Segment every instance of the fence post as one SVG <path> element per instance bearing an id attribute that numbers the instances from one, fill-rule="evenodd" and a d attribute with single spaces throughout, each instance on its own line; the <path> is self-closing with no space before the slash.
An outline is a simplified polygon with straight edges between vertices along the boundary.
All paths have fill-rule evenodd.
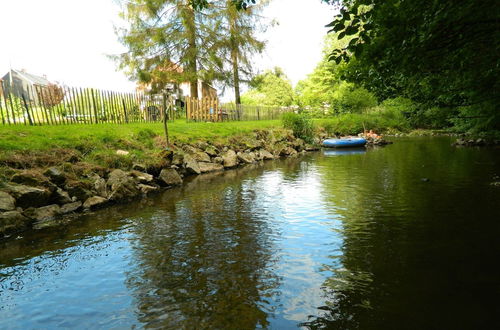
<path id="1" fill-rule="evenodd" d="M 97 108 L 94 94 L 94 90 L 92 89 L 91 88 L 91 93 L 93 104 L 95 120 L 96 125 L 98 123 Z"/>
<path id="2" fill-rule="evenodd" d="M 128 124 L 129 123 L 128 118 L 126 107 L 126 105 L 122 94 L 121 98 L 124 112 L 125 122 Z"/>
<path id="3" fill-rule="evenodd" d="M 257 120 L 260 120 L 260 110 L 259 112 L 260 108 L 259 105 L 258 107 L 257 105 Z"/>
<path id="4" fill-rule="evenodd" d="M 169 146 L 169 138 L 167 121 L 168 117 L 167 112 L 167 106 L 166 95 L 164 92 L 163 97 L 163 123 L 165 135 L 167 143 L 167 149 Z"/>
<path id="5" fill-rule="evenodd" d="M 16 124 L 14 104 L 12 100 L 12 94 L 10 92 L 12 91 L 9 91 L 9 99 L 11 107 L 12 119 L 14 125 Z M 9 88 L 12 89 L 12 87 Z"/>
<path id="6" fill-rule="evenodd" d="M 7 122 L 10 126 L 11 124 L 9 116 L 7 100 L 7 93 L 5 89 L 3 84 L 3 80 L 0 80 L 0 86 L 2 90 L 3 97 L 5 108 L 5 115 L 7 119 Z"/>
<path id="7" fill-rule="evenodd" d="M 25 93 L 22 93 L 22 97 L 25 109 L 26 109 L 26 112 L 28 116 L 28 121 L 29 119 L 30 126 L 34 126 L 33 121 L 31 117 L 27 103 L 26 98 L 24 94 Z"/>

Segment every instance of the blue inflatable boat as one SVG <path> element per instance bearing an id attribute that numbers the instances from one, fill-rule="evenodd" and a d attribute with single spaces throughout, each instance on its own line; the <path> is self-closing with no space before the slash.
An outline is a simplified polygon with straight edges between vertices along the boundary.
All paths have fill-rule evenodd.
<path id="1" fill-rule="evenodd" d="M 365 145 L 367 141 L 363 138 L 344 138 L 340 139 L 327 139 L 323 141 L 323 147 L 334 148 L 346 148 L 361 147 Z"/>

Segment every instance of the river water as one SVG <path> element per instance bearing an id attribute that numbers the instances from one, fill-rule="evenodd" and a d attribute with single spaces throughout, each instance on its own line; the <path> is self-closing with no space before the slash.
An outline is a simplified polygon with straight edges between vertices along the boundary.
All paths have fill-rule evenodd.
<path id="1" fill-rule="evenodd" d="M 498 149 L 453 148 L 448 138 L 399 138 L 392 146 L 364 151 L 321 151 L 298 158 L 267 162 L 262 166 L 249 166 L 221 174 L 196 177 L 184 186 L 151 198 L 81 216 L 62 226 L 24 233 L 0 242 L 0 329 L 107 328 L 234 329 L 269 328 L 273 329 L 316 328 L 347 329 L 491 329 L 499 321 L 499 258 L 500 188 L 490 184 L 500 175 L 500 153 Z"/>

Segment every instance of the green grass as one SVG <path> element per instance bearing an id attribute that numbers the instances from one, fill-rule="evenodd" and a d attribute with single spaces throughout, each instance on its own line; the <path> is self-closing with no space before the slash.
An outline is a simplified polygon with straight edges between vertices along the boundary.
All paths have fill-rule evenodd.
<path id="1" fill-rule="evenodd" d="M 154 136 L 164 136 L 163 123 L 136 123 L 123 125 L 111 124 L 51 126 L 0 126 L 0 152 L 34 150 L 39 151 L 60 148 L 66 148 L 82 150 L 108 147 L 128 149 L 143 149 L 141 145 L 151 143 Z M 281 123 L 277 120 L 212 123 L 189 123 L 179 120 L 168 124 L 171 142 L 193 142 L 199 140 L 207 140 L 222 139 L 234 135 L 247 133 L 257 129 L 280 127 Z"/>
<path id="2" fill-rule="evenodd" d="M 163 160 L 162 151 L 166 146 L 163 123 L 136 123 L 123 125 L 111 124 L 51 126 L 0 126 L 0 181 L 5 180 L 13 173 L 11 168 L 26 169 L 51 166 L 63 164 L 75 158 L 92 166 L 97 165 L 112 168 L 130 169 L 134 163 L 141 163 L 147 166 L 160 166 Z M 252 121 L 213 123 L 203 122 L 198 123 L 179 120 L 168 124 L 169 130 L 170 143 L 191 143 L 202 141 L 224 144 L 232 137 L 243 136 L 257 129 L 265 129 L 281 127 L 280 121 Z M 118 149 L 125 150 L 130 153 L 124 156 L 115 154 Z"/>
<path id="3" fill-rule="evenodd" d="M 330 134 L 353 135 L 363 132 L 365 130 L 373 130 L 378 133 L 406 132 L 410 130 L 409 124 L 402 114 L 394 111 L 374 111 L 369 113 L 359 114 L 352 113 L 348 114 L 344 114 L 325 119 L 319 119 L 315 120 L 315 125 L 324 129 Z"/>

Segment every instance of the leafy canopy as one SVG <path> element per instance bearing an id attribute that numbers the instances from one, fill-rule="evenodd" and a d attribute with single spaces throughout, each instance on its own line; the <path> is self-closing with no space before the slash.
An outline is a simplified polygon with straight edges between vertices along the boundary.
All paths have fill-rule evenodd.
<path id="1" fill-rule="evenodd" d="M 338 47 L 331 52 L 330 59 L 338 63 L 349 62 L 344 75 L 349 80 L 363 85 L 382 99 L 399 96 L 407 97 L 427 108 L 435 106 L 442 109 L 451 108 L 457 109 L 456 118 L 463 121 L 468 121 L 469 128 L 475 127 L 481 129 L 499 129 L 500 117 L 496 109 L 499 99 L 500 41 L 500 22 L 498 18 L 498 4 L 492 0 L 477 1 L 473 0 L 440 0 L 426 1 L 404 0 L 323 0 L 340 6 L 340 14 L 328 25 L 340 40 L 351 37 L 349 43 L 342 47 Z"/>
<path id="2" fill-rule="evenodd" d="M 242 95 L 242 103 L 247 104 L 273 106 L 291 106 L 294 100 L 294 94 L 291 83 L 281 68 L 276 67 L 272 70 L 268 70 L 261 74 L 255 76 L 249 83 L 250 88 L 249 91 Z"/>

